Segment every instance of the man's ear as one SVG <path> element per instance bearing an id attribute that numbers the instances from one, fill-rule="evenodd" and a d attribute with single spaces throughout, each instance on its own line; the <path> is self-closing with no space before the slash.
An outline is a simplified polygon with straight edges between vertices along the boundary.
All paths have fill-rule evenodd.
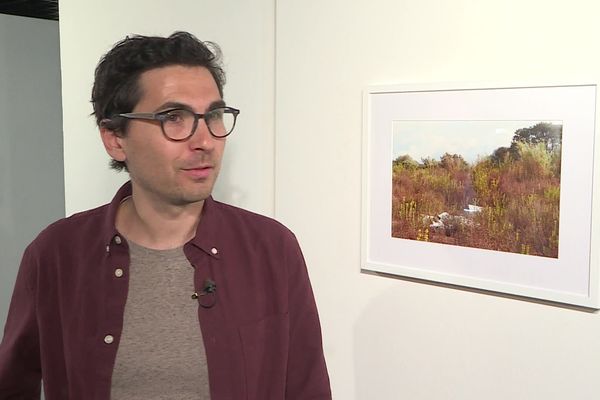
<path id="1" fill-rule="evenodd" d="M 114 160 L 119 161 L 126 161 L 126 153 L 123 146 L 123 137 L 116 130 L 112 130 L 101 124 L 100 128 L 100 133 L 103 144 L 107 152 Z"/>

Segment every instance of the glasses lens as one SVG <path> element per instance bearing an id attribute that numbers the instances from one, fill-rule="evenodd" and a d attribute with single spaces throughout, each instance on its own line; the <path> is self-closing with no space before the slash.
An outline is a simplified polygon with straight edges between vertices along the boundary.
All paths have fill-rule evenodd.
<path id="1" fill-rule="evenodd" d="M 163 114 L 162 122 L 165 135 L 174 140 L 180 140 L 185 139 L 190 136 L 194 127 L 195 117 L 191 111 L 183 109 L 178 109 L 169 111 Z"/>
<path id="2" fill-rule="evenodd" d="M 231 133 L 235 125 L 235 115 L 230 108 L 218 108 L 210 111 L 205 114 L 204 118 L 209 129 L 212 134 L 217 137 L 224 137 Z"/>

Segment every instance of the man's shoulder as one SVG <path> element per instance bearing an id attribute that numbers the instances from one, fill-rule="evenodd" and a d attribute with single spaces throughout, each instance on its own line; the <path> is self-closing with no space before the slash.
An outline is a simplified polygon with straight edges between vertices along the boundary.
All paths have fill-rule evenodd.
<path id="1" fill-rule="evenodd" d="M 71 241 L 78 238 L 86 238 L 92 236 L 99 237 L 103 234 L 101 232 L 106 220 L 108 209 L 108 205 L 103 205 L 96 208 L 76 213 L 70 216 L 57 220 L 49 225 L 39 233 L 34 242 L 37 246 L 55 242 L 59 240 L 63 242 L 67 240 Z"/>

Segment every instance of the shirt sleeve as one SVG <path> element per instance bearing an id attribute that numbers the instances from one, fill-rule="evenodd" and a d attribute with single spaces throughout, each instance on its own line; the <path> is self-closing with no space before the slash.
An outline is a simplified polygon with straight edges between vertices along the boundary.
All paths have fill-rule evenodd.
<path id="1" fill-rule="evenodd" d="M 287 261 L 288 269 L 290 334 L 286 387 L 286 400 L 327 400 L 331 399 L 330 383 L 323 352 L 321 330 L 317 309 L 304 258 L 296 239 L 292 236 L 288 244 Z"/>
<path id="2" fill-rule="evenodd" d="M 39 339 L 36 312 L 36 297 L 37 261 L 31 244 L 25 251 L 19 270 L 14 289 L 2 340 L 0 344 L 0 400 L 16 399 L 31 400 L 39 400 L 41 388 L 41 369 Z"/>

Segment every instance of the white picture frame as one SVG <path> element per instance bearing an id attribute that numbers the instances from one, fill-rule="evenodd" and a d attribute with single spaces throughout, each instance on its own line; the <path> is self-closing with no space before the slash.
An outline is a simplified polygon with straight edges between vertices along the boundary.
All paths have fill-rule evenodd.
<path id="1" fill-rule="evenodd" d="M 600 308 L 598 292 L 599 230 L 597 219 L 600 209 L 594 192 L 598 185 L 598 157 L 594 157 L 598 146 L 594 139 L 597 131 L 596 83 L 516 84 L 444 83 L 436 84 L 372 86 L 364 89 L 363 100 L 362 219 L 361 264 L 364 270 L 462 286 L 591 308 Z M 399 121 L 563 121 L 560 190 L 560 220 L 557 258 L 543 257 L 471 247 L 465 247 L 392 237 L 392 155 L 394 122 Z"/>

